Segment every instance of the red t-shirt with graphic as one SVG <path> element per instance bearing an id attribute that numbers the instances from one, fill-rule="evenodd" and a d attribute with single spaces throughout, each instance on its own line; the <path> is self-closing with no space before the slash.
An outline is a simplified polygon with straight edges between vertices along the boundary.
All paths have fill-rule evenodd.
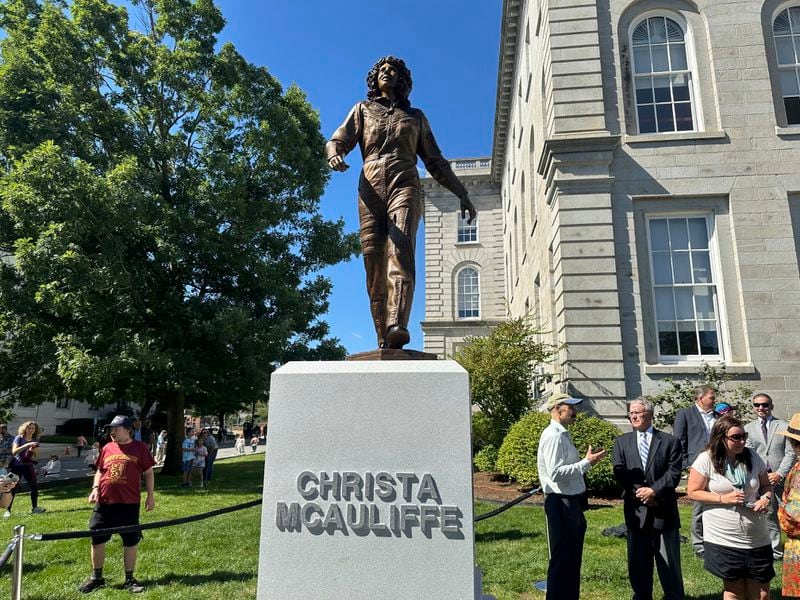
<path id="1" fill-rule="evenodd" d="M 100 473 L 99 488 L 99 502 L 105 504 L 140 504 L 141 482 L 142 473 L 154 466 L 155 462 L 144 442 L 133 440 L 128 443 L 121 445 L 113 441 L 106 444 L 101 450 L 96 464 Z"/>

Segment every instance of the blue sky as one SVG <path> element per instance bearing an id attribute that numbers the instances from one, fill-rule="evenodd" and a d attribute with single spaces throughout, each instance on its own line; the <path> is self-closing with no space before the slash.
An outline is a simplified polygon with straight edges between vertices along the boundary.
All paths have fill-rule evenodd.
<path id="1" fill-rule="evenodd" d="M 217 0 L 227 22 L 219 41 L 230 41 L 249 62 L 264 66 L 286 86 L 294 82 L 305 91 L 311 104 L 320 112 L 323 135 L 329 137 L 355 103 L 365 97 L 365 77 L 376 59 L 391 53 L 404 59 L 412 72 L 414 84 L 410 102 L 426 112 L 443 153 L 449 158 L 487 156 L 491 154 L 499 44 L 501 0 L 407 0 L 400 2 L 373 0 L 334 2 L 327 0 Z M 326 270 L 334 285 L 327 319 L 333 336 L 338 337 L 350 353 L 375 349 L 376 341 L 370 318 L 361 257 Z M 349 172 L 333 174 L 320 205 L 327 218 L 344 218 L 347 231 L 358 231 L 356 189 L 361 160 L 357 148 L 348 156 Z M 419 323 L 424 318 L 424 246 L 421 233 L 417 248 L 417 288 L 410 326 L 412 340 L 408 348 L 422 350 L 422 334 Z"/>

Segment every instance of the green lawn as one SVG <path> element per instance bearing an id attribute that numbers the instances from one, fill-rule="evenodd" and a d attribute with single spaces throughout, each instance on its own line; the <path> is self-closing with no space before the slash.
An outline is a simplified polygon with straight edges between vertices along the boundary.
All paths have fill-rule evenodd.
<path id="1" fill-rule="evenodd" d="M 147 585 L 146 597 L 174 600 L 246 600 L 255 599 L 258 558 L 260 506 L 202 521 L 168 528 L 145 531 L 136 576 Z M 522 506 L 477 524 L 477 560 L 484 572 L 484 590 L 502 600 L 544 598 L 532 588 L 532 582 L 545 576 L 547 557 L 542 508 Z M 181 490 L 174 479 L 157 477 L 157 504 L 155 512 L 144 515 L 143 522 L 171 519 L 257 499 L 263 471 L 263 454 L 222 461 L 215 466 L 215 487 L 207 492 Z M 26 600 L 68 600 L 85 597 L 75 589 L 82 579 L 90 574 L 88 539 L 47 542 L 27 541 L 23 595 Z M 582 575 L 582 600 L 620 599 L 631 596 L 627 581 L 624 540 L 601 537 L 600 530 L 622 522 L 621 507 L 591 509 L 587 514 L 589 522 Z M 83 488 L 73 486 L 43 491 L 41 503 L 49 512 L 34 516 L 24 513 L 30 506 L 28 498 L 20 495 L 14 517 L 0 524 L 0 544 L 11 538 L 13 524 L 25 524 L 28 534 L 85 529 L 91 508 L 84 500 L 90 481 L 88 477 Z M 701 562 L 684 545 L 683 566 L 688 598 L 707 600 L 721 598 L 721 583 L 703 571 Z M 131 596 L 117 587 L 122 583 L 121 546 L 117 536 L 109 544 L 105 575 L 111 587 L 92 595 L 99 598 L 127 598 Z M 0 598 L 10 597 L 10 562 L 0 577 Z M 780 598 L 780 577 L 773 582 L 774 598 Z M 476 515 L 495 507 L 478 503 Z M 683 509 L 682 518 L 688 524 L 689 510 Z M 662 597 L 656 583 L 656 598 Z"/>

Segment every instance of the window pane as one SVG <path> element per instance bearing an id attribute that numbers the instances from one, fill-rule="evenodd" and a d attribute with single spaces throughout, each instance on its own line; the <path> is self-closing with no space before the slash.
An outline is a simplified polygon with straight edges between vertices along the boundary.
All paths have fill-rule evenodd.
<path id="1" fill-rule="evenodd" d="M 634 56 L 634 61 L 635 73 L 649 73 L 652 71 L 651 67 L 649 46 L 636 47 L 636 45 L 633 50 Z"/>
<path id="2" fill-rule="evenodd" d="M 695 355 L 699 354 L 698 349 L 697 334 L 695 330 L 695 322 L 689 323 L 678 323 L 679 354 L 684 355 Z"/>
<path id="3" fill-rule="evenodd" d="M 665 251 L 669 250 L 669 245 L 667 229 L 667 219 L 652 219 L 650 222 L 650 239 L 653 252 L 654 251 Z"/>
<path id="4" fill-rule="evenodd" d="M 672 255 L 673 270 L 675 283 L 692 283 L 689 254 L 688 252 L 674 252 Z"/>
<path id="5" fill-rule="evenodd" d="M 789 21 L 789 17 L 788 10 L 785 10 L 778 15 L 775 20 L 773 24 L 773 31 L 776 36 L 781 35 L 788 35 L 791 33 Z"/>
<path id="6" fill-rule="evenodd" d="M 704 249 L 708 248 L 708 235 L 705 218 L 689 218 L 688 221 L 689 236 L 692 249 Z"/>
<path id="7" fill-rule="evenodd" d="M 677 333 L 673 322 L 658 322 L 659 351 L 661 355 L 678 355 Z"/>
<path id="8" fill-rule="evenodd" d="M 694 289 L 695 304 L 696 310 L 696 318 L 710 320 L 716 318 L 714 307 L 714 289 L 710 286 L 696 286 Z"/>
<path id="9" fill-rule="evenodd" d="M 657 102 L 671 102 L 670 85 L 670 77 L 653 77 L 654 86 L 655 100 Z"/>
<path id="10" fill-rule="evenodd" d="M 653 102 L 652 82 L 652 78 L 648 77 L 638 77 L 635 79 L 636 93 L 636 104 L 648 104 Z"/>
<path id="11" fill-rule="evenodd" d="M 684 39 L 684 34 L 682 29 L 676 22 L 672 20 L 667 18 L 666 21 L 667 32 L 668 38 L 670 42 L 682 42 Z"/>
<path id="12" fill-rule="evenodd" d="M 792 39 L 789 37 L 776 37 L 775 39 L 778 61 L 782 65 L 792 65 L 796 64 Z"/>
<path id="13" fill-rule="evenodd" d="M 659 132 L 669 132 L 675 130 L 674 121 L 671 104 L 660 104 L 656 105 L 657 127 Z"/>
<path id="14" fill-rule="evenodd" d="M 652 67 L 653 72 L 659 72 L 670 71 L 669 66 L 667 48 L 666 44 L 651 45 Z"/>
<path id="15" fill-rule="evenodd" d="M 651 133 L 656 132 L 655 110 L 653 105 L 637 106 L 637 111 L 639 119 L 639 133 Z"/>
<path id="16" fill-rule="evenodd" d="M 674 101 L 686 101 L 690 100 L 689 91 L 689 78 L 687 74 L 678 74 L 671 77 L 672 85 L 672 93 Z"/>
<path id="17" fill-rule="evenodd" d="M 672 288 L 655 288 L 656 312 L 656 316 L 657 320 L 675 320 L 675 315 L 674 299 L 673 297 Z"/>
<path id="18" fill-rule="evenodd" d="M 691 103 L 686 102 L 684 103 L 678 103 L 674 105 L 676 122 L 676 129 L 679 131 L 689 131 L 693 130 L 693 122 L 691 110 Z"/>
<path id="19" fill-rule="evenodd" d="M 632 35 L 632 40 L 634 45 L 649 45 L 649 36 L 647 24 L 647 21 L 645 20 L 637 26 Z M 788 15 L 787 18 L 787 29 L 788 27 Z"/>
<path id="20" fill-rule="evenodd" d="M 694 279 L 694 283 L 708 283 L 712 282 L 709 252 L 707 251 L 694 251 L 692 254 L 692 263 Z"/>
<path id="21" fill-rule="evenodd" d="M 788 9 L 791 25 L 792 30 L 794 34 L 800 32 L 800 8 L 795 6 Z"/>
<path id="22" fill-rule="evenodd" d="M 668 284 L 672 284 L 672 279 L 670 257 L 669 253 L 661 252 L 654 252 L 653 255 L 654 283 L 658 285 Z"/>
<path id="23" fill-rule="evenodd" d="M 794 124 L 800 124 L 800 98 L 796 97 L 784 98 L 784 104 L 787 116 L 787 123 L 791 125 Z"/>
<path id="24" fill-rule="evenodd" d="M 669 48 L 669 52 L 671 63 L 671 70 L 687 70 L 687 62 L 685 48 L 685 44 L 670 44 Z"/>
<path id="25" fill-rule="evenodd" d="M 692 289 L 688 287 L 676 287 L 674 288 L 676 307 L 676 316 L 678 320 L 690 320 L 695 321 Z"/>
<path id="26" fill-rule="evenodd" d="M 718 337 L 716 329 L 716 324 L 714 321 L 706 322 L 698 322 L 699 333 L 700 353 L 703 355 L 715 355 L 719 354 L 719 346 Z"/>
<path id="27" fill-rule="evenodd" d="M 689 239 L 686 219 L 681 218 L 679 219 L 669 219 L 669 229 L 671 248 L 673 250 L 689 249 Z"/>
<path id="28" fill-rule="evenodd" d="M 648 19 L 649 23 L 650 39 L 651 43 L 661 43 L 666 42 L 666 32 L 664 18 L 662 17 L 656 17 Z"/>
<path id="29" fill-rule="evenodd" d="M 798 89 L 798 84 L 796 71 L 793 67 L 792 69 L 781 69 L 779 72 L 780 81 L 782 96 L 796 96 L 800 95 L 800 91 Z"/>

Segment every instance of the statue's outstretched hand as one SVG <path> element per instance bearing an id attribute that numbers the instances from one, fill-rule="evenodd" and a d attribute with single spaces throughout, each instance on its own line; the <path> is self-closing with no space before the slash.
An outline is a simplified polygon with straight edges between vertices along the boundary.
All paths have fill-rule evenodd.
<path id="1" fill-rule="evenodd" d="M 468 194 L 464 194 L 460 199 L 460 207 L 462 220 L 466 218 L 466 213 L 469 213 L 469 218 L 466 224 L 471 224 L 477 217 L 477 211 L 469 198 Z"/>
<path id="2" fill-rule="evenodd" d="M 343 156 L 337 154 L 328 160 L 328 164 L 331 169 L 336 171 L 343 172 L 350 168 L 345 162 Z"/>

